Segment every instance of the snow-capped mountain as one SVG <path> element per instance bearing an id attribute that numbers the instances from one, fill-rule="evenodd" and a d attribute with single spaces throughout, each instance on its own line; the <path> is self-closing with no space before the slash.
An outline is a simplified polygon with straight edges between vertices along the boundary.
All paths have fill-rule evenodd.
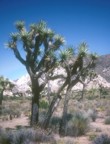
<path id="1" fill-rule="evenodd" d="M 15 86 L 13 87 L 12 91 L 14 94 L 19 93 L 25 94 L 26 93 L 30 91 L 31 91 L 30 84 L 30 78 L 28 74 L 27 74 L 23 76 L 19 79 L 13 82 Z"/>

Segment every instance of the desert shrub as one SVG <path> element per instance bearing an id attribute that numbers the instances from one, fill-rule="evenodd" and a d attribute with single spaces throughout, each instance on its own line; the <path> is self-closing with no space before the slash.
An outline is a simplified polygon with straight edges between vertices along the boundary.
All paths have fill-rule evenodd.
<path id="1" fill-rule="evenodd" d="M 40 101 L 40 105 L 39 103 L 40 108 L 45 109 L 47 109 L 49 105 L 47 101 L 44 100 Z"/>
<path id="2" fill-rule="evenodd" d="M 105 124 L 110 124 L 110 116 L 105 119 Z"/>
<path id="3" fill-rule="evenodd" d="M 84 113 L 80 112 L 75 112 L 77 113 L 73 114 L 73 118 L 68 122 L 67 131 L 67 135 L 73 136 L 77 136 L 84 135 L 87 131 L 89 127 L 89 122 L 88 118 Z"/>
<path id="4" fill-rule="evenodd" d="M 15 139 L 15 143 L 16 141 L 18 142 L 13 144 L 21 144 L 20 141 L 22 141 L 26 143 L 26 140 L 33 142 L 51 142 L 52 138 L 51 136 L 47 136 L 46 133 L 42 132 L 43 131 L 39 129 L 39 131 L 35 130 L 34 130 L 30 128 L 31 129 L 20 129 L 16 134 Z"/>
<path id="5" fill-rule="evenodd" d="M 20 109 L 12 109 L 8 107 L 6 108 L 4 108 L 2 112 L 2 116 L 3 115 L 7 116 L 5 115 L 11 115 L 13 117 L 20 117 L 21 116 L 21 112 Z"/>
<path id="6" fill-rule="evenodd" d="M 70 121 L 73 117 L 73 115 L 69 113 L 68 113 L 66 117 L 67 121 Z"/>
<path id="7" fill-rule="evenodd" d="M 106 134 L 101 134 L 100 136 L 96 137 L 94 141 L 93 140 L 93 144 L 110 144 L 110 137 Z"/>
<path id="8" fill-rule="evenodd" d="M 102 129 L 100 128 L 96 128 L 96 132 L 102 132 Z"/>
<path id="9" fill-rule="evenodd" d="M 64 139 L 59 139 L 58 141 L 57 139 L 57 144 L 79 144 L 76 140 L 72 140 L 66 139 L 68 140 Z"/>
<path id="10" fill-rule="evenodd" d="M 12 144 L 13 138 L 12 132 L 11 134 L 9 131 L 7 132 L 4 130 L 0 129 L 0 144 Z"/>
<path id="11" fill-rule="evenodd" d="M 54 132 L 59 132 L 59 128 L 61 121 L 61 117 L 57 116 L 53 116 L 50 121 L 50 129 L 51 127 Z M 66 118 L 67 120 L 68 121 L 72 119 L 72 114 L 67 114 Z"/>
<path id="12" fill-rule="evenodd" d="M 41 138 L 36 136 L 38 136 L 36 131 L 32 129 L 20 129 L 15 132 L 14 133 L 13 143 L 16 144 L 24 144 L 26 141 L 31 142 L 38 141 L 42 140 L 42 136 L 41 139 L 39 139 Z"/>
<path id="13" fill-rule="evenodd" d="M 43 134 L 42 131 L 37 132 L 36 130 L 30 129 L 21 129 L 14 131 L 8 130 L 10 131 L 0 130 L 0 144 L 30 144 L 30 142 L 47 142 L 51 143 L 52 142 L 52 138 L 51 136 L 47 136 L 44 132 Z"/>
<path id="14" fill-rule="evenodd" d="M 110 111 L 109 106 L 106 111 L 106 116 L 110 116 Z"/>
<path id="15" fill-rule="evenodd" d="M 53 130 L 51 131 L 55 131 L 53 132 L 57 133 L 59 132 L 59 127 L 61 120 L 61 118 L 57 116 L 53 116 L 50 121 L 49 127 Z"/>
<path id="16" fill-rule="evenodd" d="M 17 130 L 23 128 L 23 126 L 21 125 L 16 125 L 16 128 Z"/>
<path id="17" fill-rule="evenodd" d="M 11 104 L 4 105 L 2 108 L 2 115 L 5 116 L 9 115 L 7 116 L 11 115 L 13 117 L 20 117 L 21 115 L 22 110 L 21 112 L 21 106 L 17 103 L 9 103 Z"/>
<path id="18" fill-rule="evenodd" d="M 46 111 L 44 110 L 40 110 L 39 117 L 39 124 L 42 125 L 45 119 L 46 115 Z"/>
<path id="19" fill-rule="evenodd" d="M 97 117 L 97 112 L 95 110 L 89 109 L 87 112 L 88 116 L 92 119 L 93 122 L 95 122 Z"/>
<path id="20" fill-rule="evenodd" d="M 60 117 L 55 116 L 53 117 L 52 118 L 50 122 L 51 125 L 56 125 L 60 123 L 61 119 Z"/>
<path id="21" fill-rule="evenodd" d="M 89 140 L 92 141 L 98 136 L 94 133 L 91 133 L 87 136 L 89 136 Z"/>
<path id="22" fill-rule="evenodd" d="M 65 144 L 75 144 L 77 143 L 72 140 L 66 140 Z"/>

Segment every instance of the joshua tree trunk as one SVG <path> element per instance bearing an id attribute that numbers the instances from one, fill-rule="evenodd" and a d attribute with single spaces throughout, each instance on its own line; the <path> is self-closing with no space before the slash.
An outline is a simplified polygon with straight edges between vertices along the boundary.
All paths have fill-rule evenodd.
<path id="1" fill-rule="evenodd" d="M 81 93 L 81 97 L 80 100 L 83 100 L 85 92 L 85 88 L 86 86 L 87 85 L 83 84 L 83 88 Z"/>
<path id="2" fill-rule="evenodd" d="M 3 95 L 3 91 L 5 90 L 2 90 L 0 94 L 0 116 L 2 113 L 2 105 Z"/>
<path id="3" fill-rule="evenodd" d="M 56 95 L 53 99 L 50 105 L 45 119 L 43 124 L 43 128 L 46 129 L 47 129 L 51 118 L 53 113 L 58 106 L 59 102 L 60 102 L 61 98 L 60 94 L 61 92 L 66 86 L 68 82 L 67 79 L 64 84 L 60 87 Z"/>
<path id="4" fill-rule="evenodd" d="M 64 100 L 63 114 L 62 117 L 60 124 L 60 128 L 59 131 L 60 135 L 65 136 L 67 133 L 67 118 L 68 108 L 68 104 L 71 94 L 71 90 L 74 85 L 76 85 L 77 81 L 78 83 L 79 77 L 78 77 L 70 83 L 69 84 L 67 88 L 67 89 Z"/>
<path id="5" fill-rule="evenodd" d="M 45 119 L 43 124 L 43 128 L 46 129 L 47 129 L 51 118 L 53 113 L 57 107 L 61 99 L 61 96 L 59 95 L 55 97 L 53 98 L 55 99 L 53 99 L 49 108 Z"/>
<path id="6" fill-rule="evenodd" d="M 39 117 L 39 101 L 40 91 L 37 79 L 35 78 L 31 78 L 32 86 L 32 91 L 33 95 L 32 100 L 31 116 L 31 124 L 32 126 L 38 123 Z"/>
<path id="7" fill-rule="evenodd" d="M 60 135 L 65 136 L 67 133 L 67 119 L 68 107 L 69 97 L 70 91 L 68 90 L 65 96 L 64 101 L 64 105 L 62 118 L 60 123 L 60 127 L 59 131 Z"/>

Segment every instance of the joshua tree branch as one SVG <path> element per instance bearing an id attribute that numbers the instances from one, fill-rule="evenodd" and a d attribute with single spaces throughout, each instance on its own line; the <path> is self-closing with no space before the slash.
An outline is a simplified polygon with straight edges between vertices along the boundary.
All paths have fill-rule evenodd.
<path id="1" fill-rule="evenodd" d="M 26 62 L 21 56 L 17 48 L 18 47 L 14 48 L 13 47 L 13 51 L 16 57 L 22 64 L 26 66 Z"/>

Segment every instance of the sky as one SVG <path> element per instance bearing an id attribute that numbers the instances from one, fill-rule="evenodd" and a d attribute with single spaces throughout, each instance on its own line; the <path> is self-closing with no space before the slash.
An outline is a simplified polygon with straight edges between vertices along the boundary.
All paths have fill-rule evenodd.
<path id="1" fill-rule="evenodd" d="M 19 78 L 23 75 L 27 73 L 25 68 L 15 57 L 13 53 L 10 49 L 6 48 L 4 44 L 9 41 L 9 36 L 11 32 L 16 32 L 15 25 L 14 25 L 16 21 L 21 20 L 25 21 L 27 27 L 28 25 L 32 23 L 36 23 L 42 20 L 46 21 L 48 26 L 49 27 L 55 31 L 56 33 L 61 34 L 65 38 L 67 45 L 72 45 L 76 47 L 79 44 L 84 41 L 88 44 L 90 53 L 91 52 L 95 52 L 99 55 L 103 55 L 110 54 L 110 0 L 0 0 L 0 75 L 2 75 L 10 79 L 15 80 Z M 22 51 L 22 49 L 19 50 Z"/>

